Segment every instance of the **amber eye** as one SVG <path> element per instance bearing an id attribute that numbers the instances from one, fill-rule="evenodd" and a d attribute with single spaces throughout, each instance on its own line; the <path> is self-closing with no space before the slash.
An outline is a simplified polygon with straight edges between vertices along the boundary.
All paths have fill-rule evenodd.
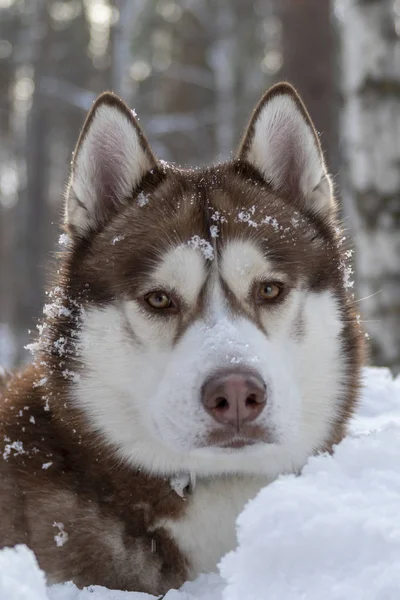
<path id="1" fill-rule="evenodd" d="M 155 291 L 145 296 L 145 300 L 152 308 L 157 309 L 166 309 L 172 307 L 172 301 L 170 297 L 166 292 L 162 291 Z"/>
<path id="2" fill-rule="evenodd" d="M 258 292 L 258 296 L 260 300 L 264 301 L 268 301 L 275 300 L 280 294 L 282 290 L 282 287 L 276 283 L 272 282 L 264 282 L 259 285 Z"/>

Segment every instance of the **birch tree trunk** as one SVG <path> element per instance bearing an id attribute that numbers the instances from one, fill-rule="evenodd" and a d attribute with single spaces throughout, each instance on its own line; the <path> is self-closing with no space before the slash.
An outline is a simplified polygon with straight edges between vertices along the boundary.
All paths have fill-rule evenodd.
<path id="1" fill-rule="evenodd" d="M 355 239 L 357 293 L 361 300 L 360 308 L 371 339 L 371 359 L 377 364 L 390 366 L 395 372 L 400 370 L 400 120 L 400 14 L 396 15 L 395 10 L 400 4 L 391 0 L 337 0 L 336 7 L 342 38 L 342 89 L 344 100 L 341 128 L 345 164 L 342 173 L 342 183 L 345 211 L 349 217 L 349 224 Z"/>

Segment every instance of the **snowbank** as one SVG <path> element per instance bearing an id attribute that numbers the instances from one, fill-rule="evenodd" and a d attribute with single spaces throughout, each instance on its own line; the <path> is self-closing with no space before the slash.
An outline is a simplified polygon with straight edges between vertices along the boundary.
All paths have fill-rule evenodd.
<path id="1" fill-rule="evenodd" d="M 334 456 L 319 456 L 309 461 L 301 477 L 285 476 L 261 491 L 257 498 L 248 504 L 238 521 L 238 548 L 221 560 L 220 573 L 202 576 L 195 581 L 184 585 L 179 591 L 171 590 L 165 600 L 259 600 L 263 598 L 285 600 L 397 600 L 400 596 L 400 377 L 394 381 L 388 369 L 365 369 L 366 387 L 359 411 L 351 426 L 351 435 L 338 446 Z M 82 591 L 77 589 L 72 583 L 46 588 L 44 576 L 39 570 L 33 554 L 26 547 L 0 551 L 0 599 L 10 600 L 148 600 L 154 597 L 145 594 L 111 591 L 95 586 Z"/>

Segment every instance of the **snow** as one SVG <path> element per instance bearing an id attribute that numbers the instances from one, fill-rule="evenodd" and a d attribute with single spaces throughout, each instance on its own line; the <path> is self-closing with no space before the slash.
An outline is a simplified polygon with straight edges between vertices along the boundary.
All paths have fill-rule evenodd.
<path id="1" fill-rule="evenodd" d="M 300 477 L 283 476 L 260 492 L 254 500 L 248 503 L 238 520 L 238 548 L 222 559 L 217 573 L 200 576 L 196 581 L 187 583 L 179 590 L 171 590 L 165 595 L 165 600 L 259 600 L 263 598 L 285 600 L 398 600 L 400 587 L 400 377 L 393 379 L 389 369 L 370 368 L 365 370 L 365 389 L 357 415 L 351 423 L 349 436 L 337 447 L 333 456 L 326 455 L 310 458 Z M 23 546 L 0 551 L 0 598 L 11 600 L 110 600 L 151 600 L 152 596 L 140 593 L 107 590 L 96 585 L 80 591 L 71 583 L 47 587 L 32 552 Z M 187 481 L 177 481 L 179 487 Z"/>
<path id="2" fill-rule="evenodd" d="M 195 235 L 189 240 L 188 245 L 195 249 L 199 249 L 202 253 L 205 259 L 212 261 L 214 258 L 214 250 L 211 244 L 205 239 L 201 238 L 197 235 Z"/>
<path id="3" fill-rule="evenodd" d="M 4 449 L 3 455 L 3 460 L 7 461 L 12 451 L 14 456 L 15 456 L 26 453 L 23 447 L 23 443 L 20 441 L 16 441 L 5 444 Z M 5 438 L 5 442 L 9 440 Z"/>
<path id="4" fill-rule="evenodd" d="M 115 237 L 114 237 L 112 241 L 112 245 L 114 245 L 119 242 L 125 239 L 125 236 L 123 235 L 119 235 Z"/>
<path id="5" fill-rule="evenodd" d="M 61 522 L 54 522 L 53 527 L 55 527 L 58 531 L 58 532 L 54 537 L 55 542 L 57 547 L 62 547 L 68 540 L 68 534 L 65 530 L 64 528 L 64 524 Z"/>
<path id="6" fill-rule="evenodd" d="M 59 238 L 59 243 L 60 245 L 68 247 L 69 243 L 70 243 L 70 239 L 68 235 L 64 233 L 65 234 L 61 234 Z"/>
<path id="7" fill-rule="evenodd" d="M 40 571 L 33 553 L 24 546 L 20 545 L 13 549 L 5 549 L 0 552 L 0 598 L 10 600 L 48 600 L 46 589 L 46 582 L 44 574 Z M 71 598 L 65 598 L 65 600 L 73 600 L 72 595 Z"/>
<path id="8" fill-rule="evenodd" d="M 144 192 L 140 192 L 137 199 L 138 206 L 141 207 L 146 206 L 144 205 L 148 204 L 149 200 L 148 196 L 145 195 Z"/>

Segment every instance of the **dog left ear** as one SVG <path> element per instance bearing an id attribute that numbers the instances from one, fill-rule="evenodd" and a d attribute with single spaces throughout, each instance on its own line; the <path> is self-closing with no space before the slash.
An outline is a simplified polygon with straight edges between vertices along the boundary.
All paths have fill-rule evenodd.
<path id="1" fill-rule="evenodd" d="M 104 223 L 128 200 L 147 172 L 156 166 L 156 160 L 133 113 L 124 102 L 112 93 L 104 92 L 95 102 L 86 119 L 75 150 L 71 167 L 71 173 L 66 200 L 65 222 L 70 232 L 82 235 Z"/>
<path id="2" fill-rule="evenodd" d="M 307 111 L 296 91 L 290 84 L 281 83 L 272 87 L 263 97 L 256 108 L 251 119 L 239 149 L 238 158 L 249 163 L 258 170 L 277 192 L 285 195 L 295 201 L 300 201 L 306 208 L 324 216 L 330 216 L 335 208 L 331 182 L 326 169 L 321 148 L 317 134 Z"/>

